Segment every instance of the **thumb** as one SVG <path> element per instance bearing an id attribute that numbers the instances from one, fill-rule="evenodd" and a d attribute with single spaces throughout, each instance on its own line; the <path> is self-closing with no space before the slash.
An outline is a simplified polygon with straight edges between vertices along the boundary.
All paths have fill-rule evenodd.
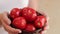
<path id="1" fill-rule="evenodd" d="M 9 18 L 8 19 L 8 14 L 9 13 L 5 12 L 1 14 L 1 19 L 5 21 L 5 23 L 9 25 L 10 23 L 11 25 L 11 22 Z"/>

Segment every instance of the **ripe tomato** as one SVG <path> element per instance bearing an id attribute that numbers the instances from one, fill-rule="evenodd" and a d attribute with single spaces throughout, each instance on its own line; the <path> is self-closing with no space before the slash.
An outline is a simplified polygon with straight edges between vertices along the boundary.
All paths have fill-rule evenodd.
<path id="1" fill-rule="evenodd" d="M 34 21 L 35 20 L 37 15 L 35 10 L 31 9 L 33 8 L 26 7 L 24 8 L 23 8 L 22 12 L 22 16 L 25 17 L 26 20 L 32 22 L 30 21 Z"/>
<path id="2" fill-rule="evenodd" d="M 45 16 L 37 16 L 37 20 L 36 18 L 34 25 L 35 24 L 36 27 L 39 28 L 43 27 L 46 21 L 46 20 Z"/>
<path id="3" fill-rule="evenodd" d="M 21 29 L 25 29 L 26 25 L 26 21 L 23 17 L 19 17 L 14 19 L 12 24 L 17 28 Z"/>
<path id="4" fill-rule="evenodd" d="M 21 10 L 17 8 L 13 8 L 10 13 L 11 18 L 13 18 L 13 19 L 20 16 L 21 14 Z"/>
<path id="5" fill-rule="evenodd" d="M 28 32 L 32 32 L 36 30 L 36 28 L 31 24 L 27 24 L 26 29 L 24 29 Z"/>

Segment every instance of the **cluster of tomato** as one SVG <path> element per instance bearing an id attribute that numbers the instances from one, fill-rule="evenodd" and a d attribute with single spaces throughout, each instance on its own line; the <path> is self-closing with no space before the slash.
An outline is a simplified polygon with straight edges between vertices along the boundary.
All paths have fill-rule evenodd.
<path id="1" fill-rule="evenodd" d="M 13 8 L 10 13 L 11 20 L 12 19 L 13 19 L 11 24 L 15 27 L 19 29 L 29 31 L 27 32 L 32 32 L 36 30 L 38 27 L 40 29 L 41 28 L 45 25 L 43 24 L 46 23 L 46 17 L 42 15 L 40 15 L 38 16 L 35 10 L 31 8 L 27 7 L 26 7 L 22 9 L 17 8 Z"/>

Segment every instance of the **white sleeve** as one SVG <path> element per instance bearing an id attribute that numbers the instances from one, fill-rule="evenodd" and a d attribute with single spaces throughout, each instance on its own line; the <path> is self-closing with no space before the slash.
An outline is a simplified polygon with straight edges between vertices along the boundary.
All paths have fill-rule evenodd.
<path id="1" fill-rule="evenodd" d="M 3 27 L 1 27 L 0 30 L 0 34 L 7 34 L 9 33 L 5 31 Z"/>
<path id="2" fill-rule="evenodd" d="M 8 11 L 8 12 L 13 8 L 17 8 L 15 7 L 20 8 L 27 7 L 28 5 L 28 0 L 0 0 L 0 13 L 5 12 L 3 11 Z"/>

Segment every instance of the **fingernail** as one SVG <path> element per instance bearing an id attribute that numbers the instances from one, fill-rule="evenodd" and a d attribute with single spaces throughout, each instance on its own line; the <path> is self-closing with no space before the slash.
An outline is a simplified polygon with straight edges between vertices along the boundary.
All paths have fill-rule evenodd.
<path id="1" fill-rule="evenodd" d="M 23 33 L 21 32 L 23 31 L 19 30 L 18 29 L 19 33 Z"/>

